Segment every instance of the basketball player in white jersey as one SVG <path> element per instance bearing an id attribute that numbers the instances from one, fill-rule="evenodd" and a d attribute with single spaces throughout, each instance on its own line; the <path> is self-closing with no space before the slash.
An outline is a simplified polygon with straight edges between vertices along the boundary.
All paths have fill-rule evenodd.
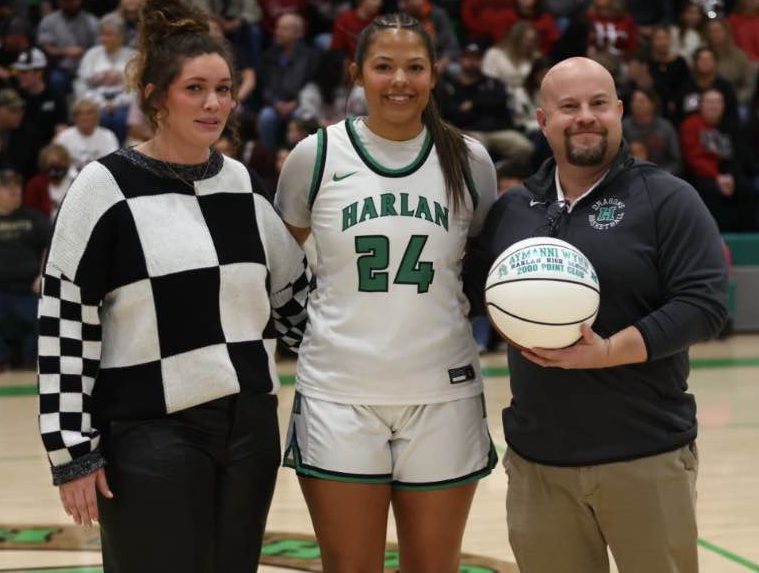
<path id="1" fill-rule="evenodd" d="M 417 20 L 405 15 L 381 15 L 360 34 L 352 72 L 357 84 L 365 88 L 369 115 L 328 127 L 298 144 L 284 165 L 275 202 L 281 215 L 299 242 L 313 234 L 317 251 L 316 284 L 309 302 L 309 325 L 299 353 L 296 393 L 284 464 L 296 469 L 312 518 L 326 572 L 382 572 L 389 507 L 392 502 L 397 525 L 402 571 L 446 573 L 458 571 L 462 535 L 477 481 L 490 472 L 496 460 L 487 428 L 477 352 L 467 317 L 468 305 L 462 289 L 461 271 L 467 238 L 477 234 L 496 195 L 495 169 L 485 149 L 441 120 L 430 94 L 438 77 L 431 38 Z"/>

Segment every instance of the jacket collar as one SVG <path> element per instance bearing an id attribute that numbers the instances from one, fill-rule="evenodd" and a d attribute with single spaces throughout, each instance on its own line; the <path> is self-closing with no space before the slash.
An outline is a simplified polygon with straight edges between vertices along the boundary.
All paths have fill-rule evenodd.
<path id="1" fill-rule="evenodd" d="M 557 194 L 555 182 L 556 161 L 551 157 L 543 162 L 538 171 L 524 182 L 525 187 L 538 201 L 549 202 L 556 200 Z M 614 158 L 608 171 L 604 178 L 589 196 L 594 196 L 598 194 L 615 179 L 622 172 L 630 168 L 635 163 L 635 159 L 630 155 L 627 143 L 623 139 L 619 151 Z"/>

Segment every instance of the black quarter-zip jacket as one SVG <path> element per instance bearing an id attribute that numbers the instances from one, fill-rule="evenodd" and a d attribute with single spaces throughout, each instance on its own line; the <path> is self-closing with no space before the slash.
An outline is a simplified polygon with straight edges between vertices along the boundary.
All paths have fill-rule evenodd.
<path id="1" fill-rule="evenodd" d="M 553 235 L 574 245 L 588 257 L 597 272 L 600 285 L 600 307 L 593 329 L 604 338 L 632 325 L 640 330 L 649 356 L 645 363 L 598 369 L 571 369 L 543 368 L 525 359 L 511 346 L 508 351 L 513 401 L 502 413 L 506 441 L 518 454 L 532 461 L 552 465 L 579 466 L 633 459 L 673 450 L 695 439 L 697 431 L 695 398 L 686 391 L 689 371 L 688 346 L 713 337 L 720 331 L 726 317 L 727 270 L 721 239 L 713 219 L 692 186 L 647 162 L 631 158 L 624 143 L 605 177 L 593 192 L 573 205 L 572 211 L 556 211 L 555 161 L 549 158 L 523 185 L 504 194 L 493 207 L 481 235 L 469 256 L 466 271 L 474 306 L 482 308 L 482 290 L 487 270 L 498 255 L 513 243 L 531 236 Z"/>

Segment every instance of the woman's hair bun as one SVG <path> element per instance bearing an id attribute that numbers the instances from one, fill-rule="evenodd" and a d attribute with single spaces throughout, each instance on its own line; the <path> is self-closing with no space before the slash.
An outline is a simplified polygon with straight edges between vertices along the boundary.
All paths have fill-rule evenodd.
<path id="1" fill-rule="evenodd" d="M 145 0 L 142 10 L 142 15 L 140 41 L 140 48 L 147 49 L 156 43 L 178 34 L 193 33 L 209 33 L 209 24 L 207 14 L 199 8 L 181 0 Z"/>

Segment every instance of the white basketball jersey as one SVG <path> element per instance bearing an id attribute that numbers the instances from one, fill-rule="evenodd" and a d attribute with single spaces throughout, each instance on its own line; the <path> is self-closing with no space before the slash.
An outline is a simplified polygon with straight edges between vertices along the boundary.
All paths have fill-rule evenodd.
<path id="1" fill-rule="evenodd" d="M 316 285 L 309 299 L 309 324 L 299 355 L 297 370 L 298 389 L 305 395 L 333 401 L 366 404 L 410 404 L 440 402 L 479 394 L 482 390 L 477 351 L 467 316 L 468 306 L 461 285 L 461 264 L 476 199 L 474 192 L 467 193 L 465 204 L 455 213 L 448 199 L 436 151 L 428 134 L 423 136 L 418 157 L 403 169 L 389 169 L 379 164 L 363 146 L 351 120 L 320 130 L 309 201 L 311 205 L 310 225 L 317 252 Z"/>

